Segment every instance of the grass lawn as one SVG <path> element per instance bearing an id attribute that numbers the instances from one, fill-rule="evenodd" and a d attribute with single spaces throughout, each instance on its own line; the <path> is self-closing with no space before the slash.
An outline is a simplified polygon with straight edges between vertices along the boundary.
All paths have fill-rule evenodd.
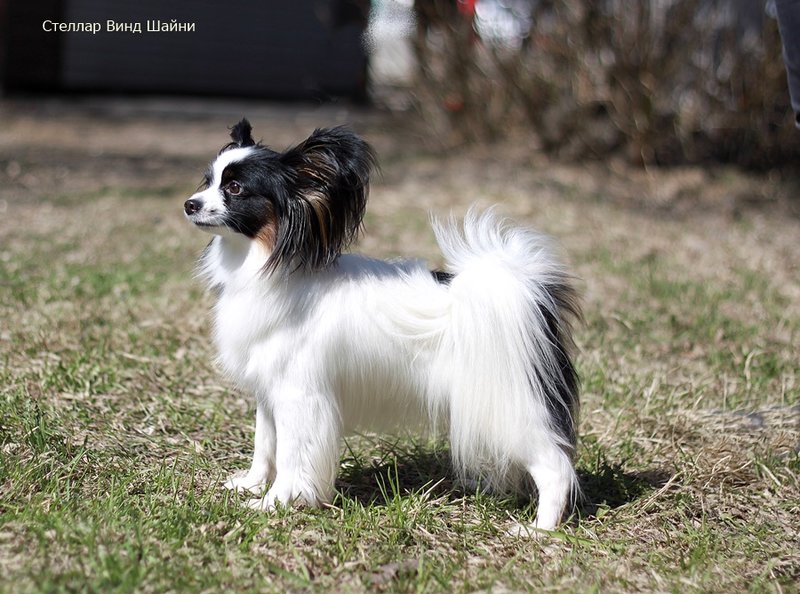
<path id="1" fill-rule="evenodd" d="M 254 415 L 249 396 L 226 384 L 214 365 L 208 325 L 211 299 L 192 277 L 193 262 L 207 239 L 182 220 L 181 206 L 241 113 L 221 108 L 204 118 L 149 111 L 132 114 L 36 103 L 0 105 L 5 130 L 0 131 L 0 592 L 119 591 L 566 592 L 797 592 L 800 578 L 800 229 L 796 185 L 784 176 L 749 176 L 726 168 L 638 171 L 613 163 L 567 166 L 545 161 L 514 144 L 438 155 L 403 128 L 388 126 L 376 115 L 253 109 L 254 134 L 281 149 L 314 127 L 353 117 L 382 157 L 383 176 L 375 181 L 364 236 L 356 249 L 377 256 L 419 256 L 439 264 L 427 212 L 463 214 L 471 203 L 499 203 L 505 212 L 556 237 L 580 278 L 586 320 L 576 332 L 583 389 L 578 462 L 585 500 L 559 533 L 536 541 L 506 534 L 517 521 L 533 521 L 536 504 L 461 490 L 448 469 L 446 444 L 414 436 L 358 435 L 344 443 L 337 498 L 329 508 L 253 512 L 219 484 L 249 463 Z"/>

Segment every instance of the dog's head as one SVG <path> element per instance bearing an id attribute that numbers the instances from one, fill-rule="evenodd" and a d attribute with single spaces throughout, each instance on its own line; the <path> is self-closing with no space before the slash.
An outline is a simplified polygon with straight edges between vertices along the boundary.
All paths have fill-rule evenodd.
<path id="1" fill-rule="evenodd" d="M 251 124 L 244 118 L 230 130 L 232 142 L 224 146 L 207 170 L 200 188 L 184 205 L 185 216 L 196 226 L 216 234 L 234 233 L 262 243 L 270 255 L 265 269 L 319 269 L 330 265 L 358 234 L 367 202 L 370 174 L 375 165 L 374 155 L 368 144 L 346 128 L 318 129 L 300 144 L 283 152 L 277 152 L 253 140 Z"/>

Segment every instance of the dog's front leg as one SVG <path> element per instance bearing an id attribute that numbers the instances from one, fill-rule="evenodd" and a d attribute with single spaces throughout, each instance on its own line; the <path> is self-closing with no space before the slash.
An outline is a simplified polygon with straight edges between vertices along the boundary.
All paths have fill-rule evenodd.
<path id="1" fill-rule="evenodd" d="M 274 482 L 263 499 L 254 499 L 249 502 L 251 508 L 266 510 L 274 508 L 276 504 L 302 504 L 316 506 L 329 502 L 332 496 L 339 459 L 339 417 L 333 398 L 325 394 L 304 389 L 283 389 L 279 401 L 275 402 L 273 408 L 276 436 L 276 474 Z"/>
<path id="2" fill-rule="evenodd" d="M 240 492 L 247 491 L 259 495 L 263 493 L 266 488 L 266 484 L 275 478 L 276 430 L 273 416 L 267 408 L 265 403 L 257 401 L 253 460 L 250 468 L 246 474 L 232 477 L 223 484 L 226 488 Z"/>

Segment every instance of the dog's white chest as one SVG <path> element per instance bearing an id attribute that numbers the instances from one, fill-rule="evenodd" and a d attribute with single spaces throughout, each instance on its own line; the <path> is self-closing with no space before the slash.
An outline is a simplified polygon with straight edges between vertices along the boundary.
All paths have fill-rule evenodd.
<path id="1" fill-rule="evenodd" d="M 253 350 L 268 339 L 273 325 L 266 314 L 268 308 L 265 303 L 255 303 L 256 298 L 249 292 L 229 294 L 223 292 L 215 308 L 215 320 L 214 337 L 220 361 L 227 372 L 231 374 L 239 381 L 245 380 L 247 369 Z"/>

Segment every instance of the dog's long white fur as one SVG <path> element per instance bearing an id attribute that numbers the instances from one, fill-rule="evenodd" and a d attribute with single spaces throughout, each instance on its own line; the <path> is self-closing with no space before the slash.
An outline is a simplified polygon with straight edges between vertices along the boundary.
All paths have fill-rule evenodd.
<path id="1" fill-rule="evenodd" d="M 562 379 L 544 312 L 559 309 L 547 287 L 571 285 L 567 274 L 544 236 L 510 224 L 491 211 L 480 214 L 472 209 L 461 228 L 452 221 L 433 225 L 452 280 L 448 285 L 437 282 L 423 263 L 411 260 L 388 262 L 343 254 L 333 267 L 320 271 L 265 275 L 262 268 L 268 255 L 261 244 L 231 232 L 215 237 L 201 260 L 200 273 L 220 294 L 214 309 L 214 333 L 221 364 L 236 383 L 257 396 L 255 452 L 248 474 L 229 480 L 228 487 L 258 492 L 271 483 L 265 497 L 252 500 L 254 508 L 298 501 L 316 505 L 331 499 L 339 461 L 340 437 L 349 430 L 404 428 L 426 420 L 448 434 L 456 471 L 502 489 L 529 474 L 540 492 L 536 528 L 554 529 L 577 486 L 569 442 L 555 424 L 545 391 Z"/>

